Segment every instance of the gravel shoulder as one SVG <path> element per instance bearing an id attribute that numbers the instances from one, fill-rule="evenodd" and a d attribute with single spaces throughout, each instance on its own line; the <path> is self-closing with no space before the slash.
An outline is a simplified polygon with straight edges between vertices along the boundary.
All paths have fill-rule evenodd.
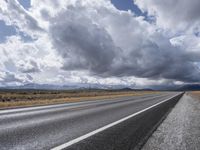
<path id="1" fill-rule="evenodd" d="M 197 98 L 190 95 L 186 93 L 179 101 L 172 111 L 171 111 L 167 117 L 163 122 L 151 136 L 143 147 L 142 150 L 199 150 L 200 148 L 200 99 Z"/>

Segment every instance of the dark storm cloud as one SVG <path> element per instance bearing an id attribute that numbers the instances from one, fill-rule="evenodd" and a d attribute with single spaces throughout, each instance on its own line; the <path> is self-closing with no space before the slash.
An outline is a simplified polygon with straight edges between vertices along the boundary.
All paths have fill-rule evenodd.
<path id="1" fill-rule="evenodd" d="M 50 29 L 51 34 L 53 41 L 54 46 L 63 57 L 65 62 L 64 63 L 63 69 L 70 70 L 75 70 L 80 69 L 89 70 L 95 73 L 99 74 L 103 74 L 109 70 L 114 61 L 116 57 L 116 53 L 118 53 L 120 49 L 115 46 L 110 36 L 106 31 L 106 30 L 93 23 L 88 17 L 81 13 L 77 13 L 74 9 L 78 8 L 71 8 L 72 10 L 67 11 L 63 13 L 57 18 L 55 18 L 54 22 Z"/>
<path id="2" fill-rule="evenodd" d="M 159 79 L 159 78 L 172 79 L 180 81 L 191 82 L 200 81 L 199 72 L 200 74 L 198 66 L 194 64 L 195 61 L 200 61 L 200 54 L 190 53 L 186 53 L 177 47 L 163 45 L 159 45 L 155 43 L 150 42 L 148 46 L 141 47 L 140 49 L 135 50 L 133 49 L 131 53 L 127 56 L 123 58 L 119 65 L 112 69 L 108 71 L 109 75 L 114 76 L 121 76 L 119 77 L 128 76 L 135 76 L 144 78 Z M 198 60 L 197 59 L 198 56 Z"/>
<path id="3" fill-rule="evenodd" d="M 78 6 L 71 6 L 51 20 L 50 33 L 54 47 L 63 58 L 64 62 L 63 65 L 63 69 L 68 70 L 85 70 L 93 74 L 103 77 L 116 77 L 133 76 L 152 79 L 170 79 L 178 81 L 193 82 L 200 81 L 199 70 L 198 66 L 195 63 L 200 61 L 200 53 L 188 53 L 187 50 L 177 46 L 173 46 L 166 37 L 164 37 L 160 32 L 151 33 L 150 25 L 141 20 L 136 20 L 132 15 L 106 9 L 107 8 L 95 8 L 96 15 L 91 15 L 89 11 L 91 9 Z M 123 21 L 127 19 L 127 23 Z"/>

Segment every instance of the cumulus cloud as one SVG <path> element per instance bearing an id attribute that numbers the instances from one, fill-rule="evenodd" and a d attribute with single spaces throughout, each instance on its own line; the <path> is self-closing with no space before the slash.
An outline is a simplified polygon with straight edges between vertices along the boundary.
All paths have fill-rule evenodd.
<path id="1" fill-rule="evenodd" d="M 29 75 L 23 75 L 19 76 L 21 75 L 16 75 L 15 73 L 9 72 L 0 72 L 0 83 L 3 85 L 7 85 L 11 83 L 27 83 L 32 81 L 32 77 Z"/>
<path id="2" fill-rule="evenodd" d="M 195 26 L 198 25 L 199 27 L 200 19 L 200 1 L 198 0 L 163 0 L 134 0 L 135 3 L 144 11 L 148 12 L 149 15 L 152 15 L 156 17 L 157 21 L 157 23 L 163 27 L 168 28 L 168 27 L 172 29 L 173 28 L 179 28 L 184 29 L 187 27 Z"/>
<path id="3" fill-rule="evenodd" d="M 7 38 L 6 42 L 2 43 L 0 43 L 0 54 L 1 58 L 0 59 L 0 67 L 1 65 L 0 71 L 4 73 L 8 72 L 14 76 L 26 76 L 27 80 L 25 81 L 31 81 L 34 79 L 34 75 L 40 73 L 52 66 L 56 66 L 57 63 L 52 64 L 51 61 L 49 64 L 49 54 L 51 57 L 52 54 L 49 47 L 48 52 L 47 54 L 46 48 L 48 48 L 48 47 L 47 43 L 44 47 L 45 40 L 41 39 L 33 42 L 28 42 L 24 43 L 24 42 L 20 37 L 16 36 L 12 36 Z M 23 82 L 25 80 L 16 80 L 19 82 Z M 57 61 L 57 58 L 53 60 Z M 49 65 L 47 67 L 46 63 L 47 64 Z"/>
<path id="4" fill-rule="evenodd" d="M 143 20 L 143 17 L 136 17 L 129 12 L 121 12 L 113 7 L 111 3 L 102 1 L 96 5 L 92 5 L 92 2 L 84 3 L 76 3 L 67 7 L 50 20 L 51 23 L 49 32 L 51 36 L 54 47 L 63 58 L 64 60 L 63 69 L 70 70 L 85 70 L 98 76 L 109 77 L 116 76 L 114 77 L 133 76 L 154 79 L 161 79 L 163 78 L 189 82 L 200 81 L 199 72 L 199 67 L 194 63 L 200 61 L 199 52 L 195 53 L 188 53 L 187 49 L 171 44 L 170 39 L 164 36 L 158 31 L 156 26 L 154 26 Z M 194 57 L 195 55 L 196 59 L 190 59 Z"/>
<path id="5" fill-rule="evenodd" d="M 86 9 L 72 6 L 60 14 L 56 17 L 52 19 L 52 26 L 50 26 L 50 33 L 55 49 L 61 54 L 64 59 L 63 69 L 70 70 L 74 70 L 81 69 L 89 70 L 95 73 L 99 74 L 103 74 L 108 71 L 115 60 L 113 60 L 117 57 L 116 54 L 120 52 L 120 48 L 116 47 L 113 42 L 112 39 L 105 29 L 96 24 L 87 15 L 84 15 L 84 11 L 81 13 L 80 9 Z"/>
<path id="6" fill-rule="evenodd" d="M 17 36 L 12 36 L 8 38 L 7 38 L 6 42 L 0 44 L 0 52 L 1 58 L 0 62 L 5 65 L 5 68 L 3 69 L 7 69 L 10 71 L 15 71 L 18 63 L 21 61 L 26 60 L 33 59 L 37 59 L 39 58 L 38 53 L 43 52 L 39 50 L 35 44 L 31 43 L 25 43 Z M 41 53 L 40 55 L 42 55 Z"/>
<path id="7" fill-rule="evenodd" d="M 2 0 L 0 3 L 0 19 L 5 21 L 7 25 L 13 25 L 17 27 L 17 30 L 21 31 L 32 36 L 35 36 L 37 33 L 44 32 L 44 28 L 43 30 L 39 25 L 38 21 L 26 10 L 23 8 L 17 0 Z"/>
<path id="8" fill-rule="evenodd" d="M 34 41 L 24 42 L 18 36 L 8 37 L 6 42 L 0 44 L 0 55 L 2 55 L 0 62 L 5 76 L 5 72 L 10 72 L 16 75 L 26 76 L 27 81 L 32 80 L 39 83 L 49 82 L 70 83 L 70 82 L 124 84 L 137 85 L 141 86 L 166 84 L 171 86 L 175 83 L 190 82 L 200 82 L 200 70 L 199 65 L 200 61 L 199 30 L 198 26 L 199 15 L 193 15 L 199 13 L 195 6 L 186 1 L 182 2 L 178 0 L 172 2 L 171 0 L 164 3 L 158 0 L 152 1 L 135 0 L 135 2 L 143 11 L 147 11 L 149 15 L 153 15 L 156 19 L 156 23 L 150 23 L 145 20 L 143 16 L 136 16 L 133 12 L 117 10 L 109 0 L 75 0 L 61 1 L 47 0 L 43 1 L 37 0 L 32 0 L 30 10 L 25 10 L 16 0 L 12 1 L 0 1 L 0 10 L 2 13 L 0 17 L 9 24 L 13 24 L 21 31 L 28 35 L 37 37 Z M 175 34 L 172 35 L 168 34 L 169 30 L 164 28 L 176 28 L 181 29 L 187 29 L 193 32 L 184 32 L 183 36 L 178 30 L 174 30 Z M 197 7 L 198 1 L 193 0 Z M 186 9 L 186 13 L 181 11 Z M 2 80 L 7 79 L 2 77 Z M 184 9 L 187 4 L 188 6 Z"/>
<path id="9" fill-rule="evenodd" d="M 21 80 L 16 77 L 15 74 L 7 72 L 3 73 L 1 73 L 0 76 L 0 81 L 7 82 L 20 82 Z"/>
<path id="10" fill-rule="evenodd" d="M 35 73 L 40 72 L 40 68 L 36 61 L 29 59 L 31 60 L 25 60 L 27 61 L 20 60 L 17 65 L 17 69 L 18 68 L 20 72 L 25 73 Z"/>

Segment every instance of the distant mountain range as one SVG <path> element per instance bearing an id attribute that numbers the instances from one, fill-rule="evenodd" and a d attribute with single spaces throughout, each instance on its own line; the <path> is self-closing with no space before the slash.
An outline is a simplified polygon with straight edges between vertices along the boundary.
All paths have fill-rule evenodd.
<path id="1" fill-rule="evenodd" d="M 195 91 L 200 90 L 200 84 L 186 84 L 181 86 L 165 87 L 155 87 L 151 89 L 152 88 L 141 88 L 141 89 L 129 87 L 122 85 L 111 85 L 95 84 L 81 83 L 77 83 L 66 85 L 59 85 L 45 84 L 41 84 L 29 83 L 31 84 L 27 84 L 19 86 L 14 86 L 0 87 L 0 89 L 31 89 L 48 90 L 69 90 L 86 89 L 99 89 L 112 90 L 129 91 L 150 91 L 157 90 L 166 91 L 164 90 L 171 91 Z"/>
<path id="2" fill-rule="evenodd" d="M 200 84 L 187 84 L 185 85 L 184 85 L 177 89 L 177 90 L 182 91 L 200 91 Z"/>
<path id="3" fill-rule="evenodd" d="M 80 83 L 65 85 L 60 85 L 44 84 L 39 84 L 29 83 L 31 84 L 27 84 L 18 86 L 14 86 L 0 87 L 0 89 L 32 89 L 49 90 L 65 90 L 82 89 L 107 89 L 112 90 L 112 89 L 129 90 L 133 90 L 132 88 L 121 85 L 108 85 L 96 84 Z M 144 90 L 142 89 L 135 89 L 138 90 Z"/>

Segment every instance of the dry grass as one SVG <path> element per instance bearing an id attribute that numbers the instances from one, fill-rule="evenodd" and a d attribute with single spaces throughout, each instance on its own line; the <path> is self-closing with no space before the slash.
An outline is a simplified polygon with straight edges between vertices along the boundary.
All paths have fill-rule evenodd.
<path id="1" fill-rule="evenodd" d="M 200 91 L 191 91 L 193 92 L 188 92 L 188 94 L 189 94 L 193 97 L 200 100 Z"/>
<path id="2" fill-rule="evenodd" d="M 114 98 L 128 96 L 142 95 L 146 94 L 157 93 L 153 91 L 136 91 L 138 92 L 132 91 L 107 91 L 101 90 L 99 91 L 1 91 L 0 94 L 0 108 L 20 107 L 27 106 L 47 105 L 48 104 L 57 104 L 61 103 L 74 102 L 89 100 L 93 100 L 110 98 Z"/>

